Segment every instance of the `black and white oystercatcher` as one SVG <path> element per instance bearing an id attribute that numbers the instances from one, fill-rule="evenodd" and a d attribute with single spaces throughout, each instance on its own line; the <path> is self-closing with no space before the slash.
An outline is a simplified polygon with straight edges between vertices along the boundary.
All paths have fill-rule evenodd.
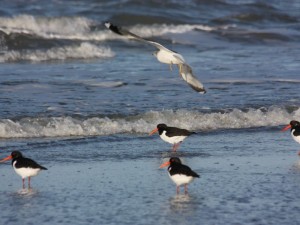
<path id="1" fill-rule="evenodd" d="M 182 144 L 183 140 L 192 134 L 195 134 L 195 132 L 191 132 L 185 129 L 183 129 L 175 127 L 169 127 L 165 124 L 158 124 L 156 128 L 149 133 L 149 135 L 151 135 L 157 132 L 158 132 L 162 140 L 171 144 L 173 144 L 173 151 L 176 151 L 180 144 L 181 142 Z"/>
<path id="2" fill-rule="evenodd" d="M 300 144 L 300 122 L 293 120 L 289 122 L 291 123 L 290 124 L 283 128 L 282 131 L 288 131 L 286 130 L 290 129 L 291 134 L 294 140 Z M 299 150 L 298 155 L 300 155 L 300 151 Z"/>
<path id="3" fill-rule="evenodd" d="M 170 70 L 172 70 L 172 65 L 175 64 L 178 66 L 180 75 L 188 84 L 191 88 L 198 92 L 202 94 L 206 93 L 206 91 L 202 83 L 197 79 L 193 73 L 192 69 L 185 61 L 185 60 L 182 55 L 174 51 L 173 51 L 158 43 L 153 41 L 147 40 L 123 28 L 114 25 L 106 21 L 105 25 L 106 27 L 115 33 L 119 35 L 138 40 L 151 45 L 157 48 L 159 50 L 153 53 L 153 55 L 157 58 L 158 61 L 162 63 L 169 64 L 170 66 Z"/>
<path id="4" fill-rule="evenodd" d="M 32 176 L 36 176 L 41 170 L 46 170 L 48 169 L 40 165 L 31 159 L 23 157 L 21 152 L 17 151 L 13 151 L 9 156 L 1 160 L 0 162 L 3 162 L 12 159 L 12 165 L 16 173 L 22 177 L 23 190 L 25 187 L 25 178 L 29 177 L 28 178 L 28 188 L 30 188 L 30 179 Z"/>
<path id="5" fill-rule="evenodd" d="M 164 163 L 159 167 L 162 168 L 166 166 L 170 166 L 168 168 L 169 175 L 172 180 L 176 185 L 176 190 L 177 194 L 179 194 L 181 185 L 184 185 L 185 193 L 186 195 L 187 193 L 187 184 L 188 184 L 193 181 L 194 178 L 198 178 L 200 177 L 198 174 L 191 170 L 191 168 L 181 163 L 181 160 L 177 157 L 172 157 L 166 162 Z"/>

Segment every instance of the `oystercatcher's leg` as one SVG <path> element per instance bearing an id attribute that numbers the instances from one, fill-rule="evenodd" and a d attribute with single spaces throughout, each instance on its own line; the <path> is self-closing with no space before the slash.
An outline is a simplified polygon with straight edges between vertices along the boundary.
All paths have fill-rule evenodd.
<path id="1" fill-rule="evenodd" d="M 28 189 L 30 189 L 31 188 L 30 183 L 30 177 L 28 177 Z"/>
<path id="2" fill-rule="evenodd" d="M 177 186 L 176 189 L 176 193 L 179 194 L 180 192 L 180 186 Z"/>
<path id="3" fill-rule="evenodd" d="M 185 194 L 189 193 L 188 192 L 187 184 L 184 185 Z"/>
<path id="4" fill-rule="evenodd" d="M 25 188 L 25 180 L 26 179 L 22 178 L 22 184 L 24 190 Z"/>
<path id="5" fill-rule="evenodd" d="M 173 150 L 175 153 L 178 148 L 181 142 L 174 144 L 173 146 Z"/>
<path id="6" fill-rule="evenodd" d="M 172 151 L 176 151 L 176 144 L 174 144 L 172 150 Z"/>

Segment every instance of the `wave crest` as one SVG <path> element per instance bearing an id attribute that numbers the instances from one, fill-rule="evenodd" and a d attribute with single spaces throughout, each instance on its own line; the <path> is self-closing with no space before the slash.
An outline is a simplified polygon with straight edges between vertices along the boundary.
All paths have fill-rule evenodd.
<path id="1" fill-rule="evenodd" d="M 102 22 L 96 21 L 83 17 L 40 17 L 29 15 L 19 15 L 12 17 L 0 17 L 0 29 L 7 34 L 16 33 L 30 34 L 49 39 L 62 39 L 71 40 L 94 41 L 101 41 L 121 38 L 116 35 L 112 35 L 110 31 L 105 28 Z M 214 27 L 206 25 L 196 24 L 185 24 L 179 25 L 167 24 L 154 24 L 150 25 L 136 25 L 129 28 L 132 32 L 139 34 L 143 37 L 160 36 L 169 33 L 183 33 L 195 30 L 207 31 L 208 32 L 221 29 L 227 29 L 231 26 L 222 26 Z"/>
<path id="2" fill-rule="evenodd" d="M 300 117 L 300 108 L 289 110 L 279 107 L 271 107 L 269 108 L 251 109 L 245 110 L 235 109 L 218 112 L 211 112 L 207 113 L 185 110 L 177 110 L 151 111 L 134 116 L 120 116 L 116 118 L 103 117 L 81 118 L 68 116 L 64 117 L 24 118 L 17 121 L 13 121 L 9 119 L 4 119 L 0 120 L 0 138 L 17 138 L 40 137 L 57 137 L 107 135 L 125 133 L 141 133 L 146 134 L 154 128 L 159 123 L 165 123 L 171 126 L 175 126 L 191 130 L 200 131 L 226 129 L 238 129 L 260 127 L 276 126 L 286 124 L 292 119 L 296 119 Z"/>
<path id="3" fill-rule="evenodd" d="M 4 54 L 0 55 L 0 62 L 15 61 L 23 60 L 34 61 L 58 60 L 75 59 L 103 58 L 109 58 L 114 56 L 114 52 L 110 48 L 98 46 L 90 43 L 84 42 L 79 45 L 68 46 L 51 48 L 47 50 L 12 50 L 4 52 Z"/>
<path id="4" fill-rule="evenodd" d="M 5 32 L 9 34 L 13 32 L 18 33 L 35 34 L 41 36 L 48 36 L 50 37 L 56 34 L 63 34 L 67 35 L 76 34 L 80 33 L 83 34 L 89 31 L 91 26 L 93 22 L 87 18 L 81 17 L 60 17 L 54 18 L 42 17 L 38 17 L 30 15 L 20 15 L 12 17 L 1 17 L 0 22 L 0 28 Z"/>

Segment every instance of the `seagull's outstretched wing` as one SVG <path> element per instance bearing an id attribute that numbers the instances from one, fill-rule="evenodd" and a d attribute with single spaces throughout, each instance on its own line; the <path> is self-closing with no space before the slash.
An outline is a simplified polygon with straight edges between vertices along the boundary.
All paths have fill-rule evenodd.
<path id="1" fill-rule="evenodd" d="M 179 72 L 182 77 L 188 84 L 188 85 L 196 91 L 202 94 L 205 94 L 206 92 L 206 91 L 203 85 L 194 75 L 192 70 L 190 66 L 186 64 L 180 64 L 178 65 L 179 69 Z"/>
<path id="2" fill-rule="evenodd" d="M 121 27 L 116 26 L 108 22 L 106 22 L 105 25 L 106 27 L 115 33 L 116 33 L 122 36 L 127 36 L 138 40 L 152 45 L 153 46 L 161 50 L 164 50 L 170 52 L 175 53 L 177 53 L 173 51 L 156 42 L 155 42 L 148 40 L 145 39 L 135 34 L 134 34 L 127 30 Z"/>

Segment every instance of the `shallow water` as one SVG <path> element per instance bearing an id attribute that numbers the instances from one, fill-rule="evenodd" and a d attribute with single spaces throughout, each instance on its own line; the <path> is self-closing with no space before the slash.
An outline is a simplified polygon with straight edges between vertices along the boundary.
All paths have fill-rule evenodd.
<path id="1" fill-rule="evenodd" d="M 21 190 L 21 180 L 8 163 L 1 164 L 0 206 L 2 222 L 9 224 L 132 224 L 299 224 L 299 172 L 300 164 L 297 152 L 300 148 L 287 132 L 281 134 L 280 129 L 292 119 L 300 120 L 299 75 L 300 6 L 298 2 L 273 0 L 268 2 L 246 1 L 147 1 L 58 1 L 54 0 L 18 1 L 4 0 L 0 12 L 0 158 L 7 156 L 12 150 L 20 150 L 25 156 L 35 160 L 49 169 L 32 179 L 33 190 Z M 205 95 L 197 94 L 181 79 L 175 66 L 171 72 L 169 66 L 158 63 L 151 53 L 156 50 L 142 43 L 124 39 L 106 29 L 104 25 L 105 20 L 120 25 L 144 37 L 158 42 L 183 55 L 207 90 Z M 175 186 L 168 177 L 166 169 L 158 169 L 159 165 L 174 154 L 202 176 L 189 185 L 189 195 L 176 195 Z M 198 132 L 182 143 L 177 153 L 171 153 L 171 147 L 156 136 L 147 136 L 161 122 Z"/>
<path id="2" fill-rule="evenodd" d="M 164 224 L 200 224 L 298 224 L 300 220 L 298 216 L 299 208 L 299 184 L 300 162 L 297 156 L 296 144 L 287 148 L 290 143 L 290 137 L 278 132 L 278 128 L 269 130 L 236 131 L 238 130 L 193 135 L 181 145 L 177 153 L 172 153 L 164 143 L 156 138 L 121 135 L 113 137 L 93 137 L 89 141 L 76 139 L 62 140 L 48 140 L 44 142 L 33 140 L 27 140 L 27 148 L 25 152 L 27 156 L 35 156 L 42 165 L 48 167 L 49 171 L 42 171 L 39 176 L 32 179 L 33 190 L 28 191 L 20 190 L 21 180 L 8 165 L 1 165 L 2 193 L 1 197 L 2 219 L 5 224 L 30 224 L 34 221 L 38 221 L 44 224 L 84 224 L 89 223 L 96 224 L 151 224 L 155 223 Z M 189 194 L 184 196 L 182 188 L 181 194 L 177 195 L 175 186 L 169 178 L 166 169 L 158 169 L 159 165 L 173 155 L 179 156 L 185 163 L 202 176 L 189 185 Z M 18 142 L 21 146 L 25 144 Z"/>

